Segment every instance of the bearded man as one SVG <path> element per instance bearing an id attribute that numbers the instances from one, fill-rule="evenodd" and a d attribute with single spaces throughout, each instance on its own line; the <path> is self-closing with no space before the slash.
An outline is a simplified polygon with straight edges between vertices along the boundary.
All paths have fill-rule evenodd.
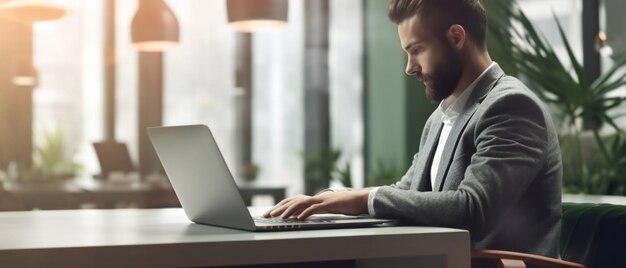
<path id="1" fill-rule="evenodd" d="M 439 104 L 426 123 L 421 137 L 420 148 L 406 174 L 393 185 L 350 191 L 326 191 L 314 196 L 301 195 L 287 198 L 265 213 L 266 217 L 297 217 L 302 220 L 316 213 L 369 214 L 375 217 L 400 219 L 409 224 L 458 228 L 470 231 L 472 249 L 493 249 L 517 251 L 558 258 L 561 211 L 561 193 L 562 165 L 556 131 L 548 111 L 538 97 L 516 78 L 509 76 L 490 58 L 486 44 L 486 14 L 480 0 L 391 0 L 389 7 L 389 17 L 397 26 L 401 44 L 408 58 L 406 73 L 423 81 L 426 97 Z"/>

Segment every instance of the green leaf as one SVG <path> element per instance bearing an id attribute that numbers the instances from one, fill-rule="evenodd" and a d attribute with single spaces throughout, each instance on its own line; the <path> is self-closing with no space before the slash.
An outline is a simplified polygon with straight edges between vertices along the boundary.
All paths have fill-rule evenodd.
<path id="1" fill-rule="evenodd" d="M 592 83 L 591 87 L 594 88 L 598 88 L 605 84 L 619 69 L 623 68 L 626 64 L 626 53 L 625 53 L 619 57 L 618 58 L 614 63 L 609 70 L 602 74 Z"/>
<path id="2" fill-rule="evenodd" d="M 568 55 L 577 75 L 579 83 L 580 83 L 581 87 L 585 87 L 587 86 L 587 82 L 585 77 L 584 74 L 582 66 L 579 64 L 575 56 L 574 55 L 567 38 L 559 21 L 558 22 L 558 18 L 556 15 L 553 10 L 553 15 L 558 27 L 561 38 L 566 49 Z"/>

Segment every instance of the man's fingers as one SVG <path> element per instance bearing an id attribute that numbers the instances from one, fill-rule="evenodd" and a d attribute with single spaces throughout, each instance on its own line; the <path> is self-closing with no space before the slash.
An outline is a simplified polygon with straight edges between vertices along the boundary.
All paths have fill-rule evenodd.
<path id="1" fill-rule="evenodd" d="M 276 207 L 280 206 L 286 203 L 291 201 L 296 198 L 300 197 L 300 195 L 296 195 L 296 196 L 289 197 L 282 200 L 274 206 Z"/>
<path id="2" fill-rule="evenodd" d="M 295 215 L 299 214 L 305 209 L 319 201 L 318 201 L 313 197 L 303 197 L 305 198 L 300 198 L 289 204 L 289 206 L 281 215 L 282 218 L 287 218 L 293 215 Z"/>
<path id="3" fill-rule="evenodd" d="M 270 211 L 270 216 L 273 217 L 277 217 L 284 213 L 285 209 L 286 210 L 294 204 L 297 200 L 298 199 L 292 199 L 287 202 L 283 203 L 283 204 L 272 209 L 271 213 Z"/>
<path id="4" fill-rule="evenodd" d="M 294 202 L 291 206 L 284 211 L 280 216 L 281 218 L 285 219 L 298 214 L 307 207 L 305 203 L 298 202 Z"/>
<path id="5" fill-rule="evenodd" d="M 277 204 L 275 205 L 269 210 L 264 213 L 263 216 L 267 218 L 271 217 L 275 217 L 281 214 L 286 208 L 285 206 L 292 202 L 296 199 L 300 197 L 302 195 L 297 195 L 299 196 L 295 196 L 284 199 Z"/>
<path id="6" fill-rule="evenodd" d="M 314 214 L 321 213 L 323 213 L 325 209 L 324 207 L 325 207 L 324 203 L 316 203 L 318 204 L 314 204 L 303 210 L 297 217 L 299 220 L 303 220 Z"/>
<path id="7" fill-rule="evenodd" d="M 313 196 L 299 195 L 282 200 L 272 208 L 264 213 L 263 216 L 267 218 L 272 217 L 276 217 L 287 218 L 295 216 L 299 219 L 305 219 L 313 214 L 320 213 L 324 213 L 328 210 L 327 208 L 328 204 L 322 205 L 328 198 L 330 194 L 322 196 Z"/>

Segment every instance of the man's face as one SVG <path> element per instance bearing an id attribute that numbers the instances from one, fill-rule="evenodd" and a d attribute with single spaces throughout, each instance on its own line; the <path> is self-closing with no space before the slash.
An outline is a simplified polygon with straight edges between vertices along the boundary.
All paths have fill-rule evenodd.
<path id="1" fill-rule="evenodd" d="M 443 40 L 434 35 L 430 29 L 420 20 L 418 16 L 413 16 L 402 21 L 398 26 L 398 31 L 402 47 L 406 51 L 408 58 L 406 73 L 411 76 L 414 75 L 424 83 L 426 96 L 432 101 L 437 103 L 451 95 L 459 81 L 463 70 L 463 64 L 459 54 L 448 40 Z"/>

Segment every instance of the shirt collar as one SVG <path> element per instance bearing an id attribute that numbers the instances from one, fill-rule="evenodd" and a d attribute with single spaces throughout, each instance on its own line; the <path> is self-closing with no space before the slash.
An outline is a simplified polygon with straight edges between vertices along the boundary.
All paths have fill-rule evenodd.
<path id="1" fill-rule="evenodd" d="M 471 84 L 467 86 L 463 92 L 458 96 L 451 95 L 445 99 L 441 102 L 438 108 L 442 113 L 442 120 L 445 124 L 450 125 L 454 123 L 459 115 L 463 110 L 469 97 L 476 86 L 479 80 L 486 74 L 488 70 L 492 68 L 496 63 L 492 62 Z"/>

